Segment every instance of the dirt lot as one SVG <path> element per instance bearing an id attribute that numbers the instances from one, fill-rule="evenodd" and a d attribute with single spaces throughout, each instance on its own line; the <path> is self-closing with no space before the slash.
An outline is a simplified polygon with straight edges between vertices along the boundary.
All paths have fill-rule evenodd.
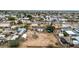
<path id="1" fill-rule="evenodd" d="M 58 43 L 58 41 L 53 34 L 54 33 L 42 33 L 36 32 L 34 33 L 34 31 L 30 31 L 30 29 L 27 33 L 28 37 L 27 38 L 24 42 L 20 44 L 20 48 L 31 47 L 47 47 L 51 45 L 53 47 L 60 47 Z M 36 34 L 37 38 L 33 37 L 36 36 L 34 34 Z"/>

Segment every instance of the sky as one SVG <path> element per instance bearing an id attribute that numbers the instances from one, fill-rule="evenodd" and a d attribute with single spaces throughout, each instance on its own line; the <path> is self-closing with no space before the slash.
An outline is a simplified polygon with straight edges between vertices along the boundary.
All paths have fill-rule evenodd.
<path id="1" fill-rule="evenodd" d="M 0 0 L 0 9 L 4 10 L 2 9 L 6 10 L 9 9 L 12 10 L 10 9 L 17 10 L 79 10 L 79 6 L 78 8 L 79 4 L 78 0 Z"/>

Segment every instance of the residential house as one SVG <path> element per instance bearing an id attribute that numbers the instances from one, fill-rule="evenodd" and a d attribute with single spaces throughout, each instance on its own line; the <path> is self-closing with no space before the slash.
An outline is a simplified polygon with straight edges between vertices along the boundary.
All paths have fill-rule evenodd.
<path id="1" fill-rule="evenodd" d="M 26 29 L 24 28 L 18 28 L 18 30 L 17 31 L 19 35 L 21 35 L 25 33 L 26 31 Z"/>
<path id="2" fill-rule="evenodd" d="M 11 27 L 11 26 L 10 22 L 0 22 L 0 27 L 4 27 L 2 28 L 7 27 Z"/>
<path id="3" fill-rule="evenodd" d="M 37 26 L 39 27 L 33 27 L 32 30 L 40 32 L 43 32 L 45 29 L 45 27 L 41 27 Z"/>
<path id="4" fill-rule="evenodd" d="M 0 34 L 0 43 L 2 43 L 6 41 L 5 35 Z"/>
<path id="5" fill-rule="evenodd" d="M 19 35 L 15 35 L 9 40 L 15 40 L 19 38 Z"/>
<path id="6" fill-rule="evenodd" d="M 9 28 L 5 28 L 3 32 L 4 34 L 8 34 L 16 32 L 15 31 Z"/>
<path id="7" fill-rule="evenodd" d="M 27 33 L 24 33 L 22 36 L 22 38 L 26 39 L 27 37 Z"/>
<path id="8" fill-rule="evenodd" d="M 79 43 L 79 36 L 75 36 L 71 38 L 73 39 L 72 40 L 73 44 L 78 45 Z"/>

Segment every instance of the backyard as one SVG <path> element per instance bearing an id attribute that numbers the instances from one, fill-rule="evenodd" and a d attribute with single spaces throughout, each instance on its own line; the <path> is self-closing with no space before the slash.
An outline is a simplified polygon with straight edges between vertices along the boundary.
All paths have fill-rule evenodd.
<path id="1" fill-rule="evenodd" d="M 25 48 L 26 47 L 56 47 L 56 48 L 61 46 L 59 44 L 58 41 L 53 34 L 54 33 L 46 33 L 48 32 L 44 33 L 45 32 L 41 33 L 43 32 L 39 33 L 41 32 L 31 31 L 29 30 L 27 33 L 28 37 L 27 38 L 24 42 L 21 43 L 19 47 Z"/>

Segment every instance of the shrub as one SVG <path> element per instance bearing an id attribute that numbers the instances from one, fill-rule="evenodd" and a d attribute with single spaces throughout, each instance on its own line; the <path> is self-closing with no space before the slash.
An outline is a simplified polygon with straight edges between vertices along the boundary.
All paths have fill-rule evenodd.
<path id="1" fill-rule="evenodd" d="M 10 40 L 9 43 L 9 47 L 13 47 L 11 48 L 15 47 L 18 47 L 19 45 L 19 41 L 17 40 Z"/>
<path id="2" fill-rule="evenodd" d="M 30 21 L 32 18 L 32 16 L 31 15 L 27 15 L 27 16 L 29 19 Z"/>
<path id="3" fill-rule="evenodd" d="M 8 17 L 8 20 L 16 20 L 15 17 Z"/>
<path id="4" fill-rule="evenodd" d="M 69 34 L 64 31 L 64 33 L 63 31 L 64 36 L 69 36 Z"/>
<path id="5" fill-rule="evenodd" d="M 53 26 L 47 26 L 46 31 L 50 33 L 54 31 L 55 29 L 55 27 Z"/>

